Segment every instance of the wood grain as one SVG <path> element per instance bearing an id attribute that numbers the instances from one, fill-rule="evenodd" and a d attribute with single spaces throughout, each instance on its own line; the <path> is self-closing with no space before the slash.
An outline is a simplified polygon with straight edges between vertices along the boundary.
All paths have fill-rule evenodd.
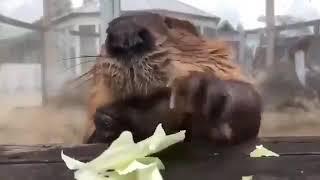
<path id="1" fill-rule="evenodd" d="M 253 141 L 232 147 L 219 148 L 203 143 L 181 143 L 173 146 L 155 155 L 159 157 L 164 163 L 167 169 L 161 172 L 165 180 L 173 180 L 178 179 L 189 180 L 236 179 L 241 180 L 241 176 L 254 175 L 254 180 L 260 180 L 297 179 L 301 180 L 308 179 L 319 179 L 320 175 L 320 137 L 280 137 L 278 138 L 265 138 Z M 83 161 L 88 161 L 96 157 L 107 148 L 107 145 L 101 144 L 95 145 L 67 146 L 58 145 L 20 146 L 0 146 L 0 180 L 35 180 L 46 179 L 51 180 L 55 179 L 64 180 L 73 180 L 73 172 L 67 169 L 61 158 L 61 150 L 70 156 Z M 256 146 L 261 144 L 273 151 L 280 154 L 280 158 L 250 158 L 249 154 Z"/>

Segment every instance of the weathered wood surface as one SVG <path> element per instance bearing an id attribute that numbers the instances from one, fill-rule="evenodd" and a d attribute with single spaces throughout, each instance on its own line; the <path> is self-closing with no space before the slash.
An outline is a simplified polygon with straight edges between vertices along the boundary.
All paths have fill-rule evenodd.
<path id="1" fill-rule="evenodd" d="M 217 179 L 221 180 L 236 179 L 241 180 L 241 176 L 254 175 L 254 179 L 271 180 L 283 179 L 316 180 L 320 180 L 320 137 L 294 137 L 290 138 L 269 138 L 263 139 L 233 147 L 219 149 L 202 143 L 180 144 L 173 146 L 157 155 L 159 156 L 166 166 L 166 170 L 161 172 L 165 180 L 173 180 L 177 179 L 188 180 L 210 180 Z M 66 154 L 82 161 L 88 161 L 97 156 L 107 148 L 107 145 L 99 144 L 98 145 L 66 146 L 59 146 L 55 145 L 49 146 L 0 146 L 0 180 L 40 180 L 44 179 L 53 180 L 73 180 L 73 172 L 67 169 L 64 163 L 61 159 L 61 149 Z M 259 144 L 261 144 L 273 151 L 280 154 L 280 157 L 276 158 L 275 157 L 254 159 L 249 157 L 249 153 Z"/>

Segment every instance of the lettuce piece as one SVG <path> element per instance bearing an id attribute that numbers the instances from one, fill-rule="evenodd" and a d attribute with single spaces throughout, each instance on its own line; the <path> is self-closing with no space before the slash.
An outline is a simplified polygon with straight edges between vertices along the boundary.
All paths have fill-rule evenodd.
<path id="1" fill-rule="evenodd" d="M 253 178 L 253 176 L 244 176 L 243 175 L 242 180 L 252 180 Z"/>
<path id="2" fill-rule="evenodd" d="M 118 174 L 120 174 L 121 175 L 130 173 L 136 170 L 142 169 L 146 169 L 152 167 L 150 166 L 155 166 L 159 168 L 160 169 L 165 169 L 164 165 L 163 164 L 159 158 L 153 157 L 143 157 L 145 158 L 141 158 L 134 161 L 122 169 L 120 168 L 116 170 Z"/>
<path id="3" fill-rule="evenodd" d="M 61 150 L 61 156 L 69 170 L 77 170 L 75 173 L 75 179 L 80 180 L 98 180 L 113 179 L 117 180 L 128 179 L 133 180 L 135 179 L 140 180 L 144 179 L 153 180 L 162 180 L 162 178 L 159 169 L 165 169 L 160 159 L 153 157 L 145 157 L 147 156 L 161 151 L 176 143 L 184 140 L 185 136 L 185 131 L 181 131 L 167 136 L 160 123 L 151 137 L 137 143 L 134 142 L 131 132 L 125 131 L 110 145 L 108 149 L 98 156 L 98 157 L 87 163 L 84 163 L 74 159 L 66 155 Z"/>
<path id="4" fill-rule="evenodd" d="M 163 180 L 162 176 L 159 170 L 156 166 L 149 166 L 148 168 L 140 170 L 141 171 L 137 171 L 137 174 L 136 179 L 139 180 Z"/>
<path id="5" fill-rule="evenodd" d="M 280 155 L 273 152 L 269 150 L 264 147 L 262 146 L 264 145 L 258 145 L 260 146 L 256 146 L 256 149 L 250 153 L 250 157 L 254 157 L 254 158 L 258 157 L 262 157 L 264 156 L 268 157 L 272 156 L 275 157 L 279 157 Z"/>
<path id="6" fill-rule="evenodd" d="M 65 155 L 64 154 L 62 150 L 61 155 L 62 158 L 66 164 L 67 167 L 71 170 L 75 170 L 79 169 L 84 166 L 85 163 L 79 161 L 69 157 Z"/>

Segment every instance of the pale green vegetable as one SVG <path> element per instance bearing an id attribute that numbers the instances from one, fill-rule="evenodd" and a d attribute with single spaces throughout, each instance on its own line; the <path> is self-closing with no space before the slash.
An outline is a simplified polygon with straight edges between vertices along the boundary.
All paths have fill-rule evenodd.
<path id="1" fill-rule="evenodd" d="M 253 178 L 253 176 L 244 176 L 243 175 L 242 180 L 252 180 Z"/>
<path id="2" fill-rule="evenodd" d="M 269 150 L 264 147 L 262 146 L 264 145 L 258 145 L 260 146 L 256 146 L 256 149 L 250 153 L 250 157 L 261 157 L 265 156 L 267 157 L 271 156 L 275 157 L 279 157 L 279 154 L 277 154 Z"/>
<path id="3" fill-rule="evenodd" d="M 134 142 L 131 132 L 125 131 L 111 144 L 109 148 L 96 158 L 87 163 L 84 163 L 64 155 L 63 150 L 61 153 L 62 158 L 65 162 L 67 167 L 72 170 L 77 170 L 75 173 L 75 179 L 80 180 L 103 180 L 107 179 L 116 180 L 140 180 L 144 179 L 149 180 L 163 180 L 159 170 L 165 168 L 160 159 L 153 157 L 145 157 L 147 156 L 161 151 L 174 144 L 184 140 L 185 136 L 185 131 L 181 131 L 177 133 L 169 135 L 166 135 L 160 123 L 152 136 L 144 140 L 137 143 Z"/>

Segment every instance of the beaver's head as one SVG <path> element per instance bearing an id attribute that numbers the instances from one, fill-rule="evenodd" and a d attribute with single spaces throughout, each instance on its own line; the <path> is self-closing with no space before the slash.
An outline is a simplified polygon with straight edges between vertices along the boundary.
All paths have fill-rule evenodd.
<path id="1" fill-rule="evenodd" d="M 168 39 L 170 29 L 177 28 L 183 29 L 189 31 L 194 34 L 197 34 L 196 28 L 190 23 L 186 21 L 176 19 L 149 12 L 135 12 L 125 14 L 115 19 L 109 23 L 109 26 L 106 32 L 107 36 L 105 43 L 106 50 L 108 55 L 127 65 L 132 65 L 132 63 L 138 63 L 135 61 L 141 61 L 147 59 L 142 58 L 156 49 L 164 41 Z"/>
<path id="2" fill-rule="evenodd" d="M 104 75 L 104 79 L 106 80 L 106 84 L 114 90 L 116 96 L 122 96 L 122 97 L 134 94 L 144 95 L 154 91 L 160 87 L 166 86 L 169 76 L 168 72 L 170 61 L 175 58 L 170 58 L 171 50 L 174 49 L 174 41 L 179 38 L 173 34 L 173 31 L 181 31 L 188 32 L 188 34 L 198 36 L 196 29 L 190 22 L 173 18 L 160 15 L 155 13 L 145 12 L 136 12 L 125 14 L 115 19 L 110 22 L 107 31 L 107 36 L 104 47 L 101 53 L 102 57 L 99 66 L 101 71 Z"/>

